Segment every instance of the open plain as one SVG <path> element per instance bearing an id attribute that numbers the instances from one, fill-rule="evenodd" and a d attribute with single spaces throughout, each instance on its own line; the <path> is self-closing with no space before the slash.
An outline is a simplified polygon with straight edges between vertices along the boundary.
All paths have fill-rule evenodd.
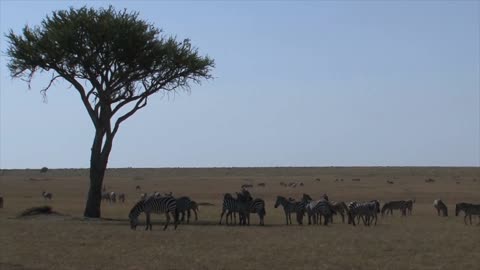
<path id="1" fill-rule="evenodd" d="M 126 203 L 102 203 L 102 220 L 86 219 L 82 217 L 88 185 L 88 169 L 57 169 L 42 173 L 38 170 L 2 170 L 0 177 L 0 193 L 4 199 L 4 207 L 0 211 L 0 269 L 263 269 L 466 269 L 478 269 L 480 265 L 480 229 L 478 217 L 474 217 L 474 225 L 464 225 L 463 216 L 455 216 L 454 204 L 461 201 L 480 203 L 480 168 L 412 167 L 309 167 L 305 168 L 221 168 L 109 169 L 104 182 L 108 190 L 126 194 Z M 355 227 L 342 223 L 339 216 L 334 216 L 334 224 L 327 226 L 292 225 L 286 226 L 283 209 L 273 207 L 277 195 L 289 196 L 299 199 L 304 192 L 317 199 L 326 192 L 332 201 L 375 200 L 381 201 L 415 199 L 413 215 L 402 218 L 397 211 L 393 216 L 379 218 L 377 226 L 368 227 L 361 225 Z M 199 221 L 180 225 L 175 231 L 172 226 L 162 231 L 163 214 L 154 216 L 153 231 L 143 231 L 144 215 L 140 216 L 142 224 L 134 231 L 130 229 L 128 221 L 129 210 L 143 192 L 173 192 L 174 196 L 188 195 L 197 202 L 214 204 L 200 206 Z M 263 198 L 266 202 L 265 227 L 258 226 L 258 217 L 252 214 L 250 226 L 234 226 L 218 225 L 223 194 L 239 191 L 242 184 L 252 184 L 251 193 L 255 198 Z M 62 215 L 48 215 L 18 218 L 18 214 L 24 209 L 47 204 Z M 431 203 L 440 197 L 448 206 L 449 217 L 438 217 Z M 45 201 L 41 194 L 43 190 L 53 193 L 52 201 Z M 280 182 L 299 184 L 295 187 L 281 187 Z M 431 184 L 424 181 L 428 178 L 435 179 Z M 265 183 L 265 187 L 259 187 L 258 183 Z"/>

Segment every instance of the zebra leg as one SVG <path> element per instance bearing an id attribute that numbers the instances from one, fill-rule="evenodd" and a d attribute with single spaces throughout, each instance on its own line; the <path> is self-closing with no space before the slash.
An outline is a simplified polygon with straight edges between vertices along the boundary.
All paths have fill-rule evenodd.
<path id="1" fill-rule="evenodd" d="M 150 217 L 150 213 L 146 213 L 146 226 L 145 230 L 148 230 L 150 227 L 150 231 L 151 230 L 150 226 L 151 227 Z"/>
<path id="2" fill-rule="evenodd" d="M 194 210 L 195 217 L 195 221 L 198 221 L 198 217 L 197 212 L 194 208 L 193 212 Z"/>
<path id="3" fill-rule="evenodd" d="M 187 211 L 187 225 L 189 222 L 189 218 L 190 220 L 191 213 L 190 209 L 188 210 Z"/>
<path id="4" fill-rule="evenodd" d="M 342 218 L 342 223 L 344 224 L 345 223 L 345 219 L 344 214 L 342 211 L 340 214 Z M 333 219 L 332 222 L 333 224 Z"/>
<path id="5" fill-rule="evenodd" d="M 170 216 L 168 212 L 165 213 L 166 218 L 166 222 L 163 230 L 165 231 L 167 228 L 169 224 L 170 220 Z"/>
<path id="6" fill-rule="evenodd" d="M 174 215 L 174 227 L 175 231 L 178 225 L 179 214 L 177 209 L 176 208 Z"/>
<path id="7" fill-rule="evenodd" d="M 221 217 L 220 218 L 219 225 L 221 225 L 222 219 L 225 213 L 225 209 L 222 209 Z M 227 221 L 226 221 L 227 223 L 229 222 Z M 227 216 L 228 218 L 228 215 Z"/>
<path id="8" fill-rule="evenodd" d="M 285 210 L 286 225 L 289 225 L 289 212 L 288 214 Z"/>
<path id="9" fill-rule="evenodd" d="M 467 224 L 467 214 L 465 214 L 464 218 L 464 222 L 466 226 Z"/>

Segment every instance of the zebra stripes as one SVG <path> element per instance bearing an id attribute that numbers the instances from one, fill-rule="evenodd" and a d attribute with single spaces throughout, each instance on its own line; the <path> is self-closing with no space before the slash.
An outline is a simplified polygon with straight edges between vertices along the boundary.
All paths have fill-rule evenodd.
<path id="1" fill-rule="evenodd" d="M 379 202 L 375 200 L 368 202 L 353 202 L 349 203 L 348 208 L 349 209 L 348 216 L 348 224 L 355 226 L 355 218 L 362 218 L 364 225 L 370 226 L 372 221 L 375 220 L 374 226 L 377 224 L 377 214 L 379 211 Z"/>
<path id="2" fill-rule="evenodd" d="M 458 214 L 462 211 L 464 211 L 465 214 L 464 219 L 464 223 L 467 224 L 467 217 L 469 217 L 470 225 L 472 224 L 472 215 L 476 216 L 477 214 L 479 217 L 479 221 L 478 225 L 480 225 L 480 204 L 462 203 L 457 203 L 456 206 L 455 215 L 458 216 Z"/>
<path id="3" fill-rule="evenodd" d="M 241 224 L 246 224 L 245 220 L 248 214 L 248 204 L 246 201 L 233 198 L 233 196 L 229 193 L 225 193 L 222 207 L 222 211 L 220 219 L 219 224 L 221 224 L 224 214 L 227 213 L 226 220 L 226 224 L 228 225 L 228 219 L 230 216 L 230 221 L 232 221 L 232 214 L 239 213 L 240 223 Z M 234 224 L 236 224 L 236 217 L 234 214 L 235 222 Z M 238 195 L 240 193 L 237 193 L 237 197 Z"/>
<path id="4" fill-rule="evenodd" d="M 311 201 L 306 205 L 306 209 L 308 216 L 308 225 L 312 224 L 312 216 L 313 218 L 313 224 L 317 224 L 321 223 L 321 219 L 322 215 L 324 218 L 324 225 L 328 225 L 328 223 L 332 218 L 333 214 L 336 213 L 327 200 L 323 199 L 316 201 Z"/>
<path id="5" fill-rule="evenodd" d="M 254 213 L 258 214 L 259 220 L 259 225 L 264 225 L 264 218 L 266 214 L 265 205 L 265 201 L 262 199 L 257 198 L 249 203 L 248 208 L 248 216 L 250 213 Z M 248 222 L 248 226 L 249 224 L 249 217 L 247 218 Z"/>
<path id="6" fill-rule="evenodd" d="M 151 197 L 146 198 L 148 199 L 138 201 L 131 210 L 129 214 L 130 225 L 132 229 L 136 229 L 138 222 L 138 216 L 143 212 L 145 212 L 146 218 L 146 230 L 152 230 L 152 225 L 150 219 L 150 214 L 153 213 L 161 214 L 164 213 L 166 217 L 166 222 L 163 230 L 166 230 L 170 222 L 170 215 L 173 215 L 174 221 L 174 226 L 176 230 L 178 222 L 178 213 L 176 205 L 176 200 L 172 197 L 163 197 L 159 198 Z"/>
<path id="7" fill-rule="evenodd" d="M 303 223 L 303 218 L 305 211 L 306 201 L 304 200 L 300 201 L 302 202 L 291 201 L 282 196 L 277 196 L 276 202 L 274 206 L 276 208 L 281 205 L 283 207 L 285 214 L 286 221 L 286 225 L 292 224 L 291 217 L 291 213 L 296 213 L 297 215 L 297 223 L 300 225 L 304 224 Z"/>
<path id="8" fill-rule="evenodd" d="M 448 209 L 444 202 L 442 200 L 438 199 L 436 201 L 435 199 L 433 205 L 437 211 L 437 215 L 440 216 L 440 215 L 446 217 L 448 216 Z"/>

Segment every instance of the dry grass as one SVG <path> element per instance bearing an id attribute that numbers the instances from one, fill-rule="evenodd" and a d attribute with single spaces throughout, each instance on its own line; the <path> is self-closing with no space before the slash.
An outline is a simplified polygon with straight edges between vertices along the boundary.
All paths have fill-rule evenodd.
<path id="1" fill-rule="evenodd" d="M 88 177 L 88 170 L 51 170 L 42 174 L 37 170 L 24 170 L 4 171 L 0 173 L 0 192 L 4 198 L 4 208 L 0 210 L 0 269 L 267 269 L 477 269 L 480 258 L 480 226 L 464 226 L 462 217 L 455 217 L 453 207 L 456 202 L 465 201 L 480 203 L 480 181 L 472 181 L 480 176 L 480 168 L 297 168 L 195 169 L 113 169 L 107 173 L 105 184 L 109 190 L 127 193 L 126 204 L 102 204 L 103 220 L 86 220 L 81 217 L 86 196 Z M 304 192 L 316 197 L 326 192 L 332 200 L 363 200 L 378 199 L 382 201 L 415 198 L 414 215 L 406 218 L 397 216 L 381 218 L 377 227 L 354 227 L 339 223 L 339 217 L 332 226 L 284 226 L 283 210 L 272 208 L 276 195 L 299 197 Z M 127 219 L 128 211 L 140 194 L 146 191 L 173 192 L 175 196 L 187 195 L 198 202 L 215 204 L 211 206 L 200 206 L 199 222 L 162 231 L 160 226 L 163 216 L 156 216 L 152 232 L 130 230 Z M 266 199 L 267 205 L 266 227 L 218 226 L 222 193 L 236 191 L 245 183 L 254 185 L 252 195 Z M 70 216 L 49 215 L 18 219 L 14 217 L 24 209 L 47 202 L 54 210 Z M 433 199 L 441 198 L 449 208 L 449 218 L 437 217 L 432 205 Z M 293 188 L 281 187 L 281 182 L 303 182 L 306 186 Z M 54 193 L 53 200 L 45 202 L 40 193 L 44 190 Z M 427 178 L 435 178 L 435 183 L 424 183 Z M 138 184 L 143 188 L 139 191 L 134 190 Z M 258 187 L 257 183 L 265 183 L 266 187 Z M 33 181 L 29 179 L 48 179 L 44 181 Z M 388 184 L 385 180 L 394 180 L 394 184 Z M 254 223 L 258 222 L 257 217 L 251 217 Z M 349 181 L 357 177 L 362 181 Z M 346 181 L 334 182 L 338 178 Z"/>

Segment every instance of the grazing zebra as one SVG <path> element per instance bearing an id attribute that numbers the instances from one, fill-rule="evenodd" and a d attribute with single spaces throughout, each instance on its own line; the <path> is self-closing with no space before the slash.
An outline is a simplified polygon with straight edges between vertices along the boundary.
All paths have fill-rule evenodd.
<path id="1" fill-rule="evenodd" d="M 461 203 L 457 203 L 459 204 L 456 204 L 456 209 L 455 213 L 457 217 L 461 211 L 464 211 L 465 215 L 464 220 L 465 224 L 467 224 L 467 217 L 469 217 L 470 223 L 471 225 L 472 223 L 472 215 L 477 216 L 478 214 L 479 218 L 479 223 L 476 225 L 480 225 L 480 204 Z"/>
<path id="2" fill-rule="evenodd" d="M 407 213 L 410 215 L 412 215 L 413 205 L 415 203 L 415 199 L 411 200 L 407 200 L 406 202 L 407 206 Z"/>
<path id="3" fill-rule="evenodd" d="M 345 223 L 345 215 L 348 215 L 348 209 L 347 205 L 343 202 L 340 202 L 330 201 L 330 204 L 332 208 L 333 208 L 335 212 L 340 214 L 342 218 L 342 223 Z M 333 224 L 333 216 L 332 214 L 331 221 Z"/>
<path id="4" fill-rule="evenodd" d="M 299 225 L 303 225 L 303 218 L 305 211 L 306 202 L 303 200 L 300 202 L 291 201 L 282 196 L 277 196 L 276 202 L 274 206 L 276 209 L 281 204 L 283 208 L 285 213 L 286 221 L 286 225 L 292 224 L 291 217 L 291 213 L 294 212 L 297 214 L 297 221 Z"/>
<path id="5" fill-rule="evenodd" d="M 143 212 L 145 212 L 146 218 L 146 230 L 152 230 L 152 226 L 150 218 L 150 214 L 153 213 L 161 214 L 164 213 L 166 217 L 166 222 L 163 230 L 166 230 L 170 222 L 170 215 L 172 215 L 174 219 L 174 228 L 177 229 L 178 219 L 178 213 L 176 205 L 176 200 L 172 197 L 163 197 L 159 198 L 151 197 L 146 198 L 148 199 L 138 201 L 133 207 L 129 213 L 129 217 L 131 229 L 136 229 L 138 222 L 138 216 Z"/>
<path id="6" fill-rule="evenodd" d="M 386 212 L 388 215 L 389 211 L 392 216 L 393 214 L 393 210 L 397 209 L 401 211 L 401 214 L 402 216 L 406 216 L 406 211 L 408 206 L 406 201 L 400 200 L 402 201 L 392 201 L 385 203 L 381 210 L 382 217 Z"/>
<path id="7" fill-rule="evenodd" d="M 437 215 L 441 215 L 447 217 L 448 215 L 448 211 L 447 207 L 442 200 L 438 199 L 436 201 L 435 199 L 433 205 L 437 211 Z"/>
<path id="8" fill-rule="evenodd" d="M 228 226 L 228 219 L 230 216 L 230 221 L 232 221 L 232 214 L 234 214 L 235 221 L 234 224 L 236 224 L 236 218 L 235 213 L 239 213 L 240 219 L 240 223 L 244 222 L 243 221 L 242 219 L 247 216 L 248 212 L 248 203 L 244 201 L 237 199 L 233 198 L 233 197 L 230 193 L 226 193 L 224 196 L 222 211 L 219 223 L 220 224 L 225 213 L 227 213 L 226 219 L 226 223 Z"/>
<path id="9" fill-rule="evenodd" d="M 324 199 L 320 199 L 322 200 L 315 201 L 311 201 L 306 205 L 306 209 L 308 216 L 308 225 L 312 224 L 311 220 L 313 216 L 313 223 L 316 224 L 321 223 L 321 216 L 325 217 L 324 218 L 324 225 L 328 225 L 328 221 L 332 220 L 332 215 L 337 213 L 333 210 L 333 209 L 328 201 Z"/>
<path id="10" fill-rule="evenodd" d="M 187 214 L 187 223 L 189 223 L 190 216 L 191 214 L 191 210 L 193 210 L 195 214 L 195 220 L 198 220 L 197 212 L 195 211 L 199 208 L 198 207 L 195 202 L 192 201 L 189 197 L 185 196 L 176 199 L 177 209 L 178 213 L 182 215 L 181 216 L 180 221 L 183 222 L 185 217 L 185 211 Z"/>
<path id="11" fill-rule="evenodd" d="M 47 199 L 50 200 L 53 198 L 53 194 L 52 193 L 43 191 L 42 194 L 43 197 L 46 201 Z"/>
<path id="12" fill-rule="evenodd" d="M 125 193 L 120 193 L 118 197 L 119 202 L 120 202 L 124 203 L 125 201 L 125 197 L 126 197 Z"/>
<path id="13" fill-rule="evenodd" d="M 351 202 L 348 206 L 349 211 L 348 212 L 348 224 L 353 224 L 351 225 L 355 226 L 355 217 L 361 217 L 363 221 L 365 226 L 370 226 L 374 218 L 375 222 L 374 225 L 378 224 L 377 223 L 377 215 L 379 207 L 379 202 L 375 200 L 372 201 L 360 203 L 362 202 Z"/>

